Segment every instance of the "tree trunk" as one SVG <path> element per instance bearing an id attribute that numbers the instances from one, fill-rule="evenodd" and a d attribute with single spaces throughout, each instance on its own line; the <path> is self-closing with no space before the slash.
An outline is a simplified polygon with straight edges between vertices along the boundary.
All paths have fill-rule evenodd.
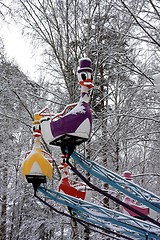
<path id="1" fill-rule="evenodd" d="M 1 240 L 5 240 L 7 239 L 6 236 L 6 232 L 7 226 L 6 228 L 7 220 L 7 174 L 8 176 L 7 171 L 7 167 L 4 167 L 2 175 L 3 186 L 1 187 L 3 187 L 2 198 L 1 216 L 0 234 L 0 238 Z M 5 160 L 4 165 L 6 162 Z"/>
<path id="2" fill-rule="evenodd" d="M 78 240 L 78 226 L 76 220 L 72 219 L 71 220 L 72 234 L 72 240 Z M 74 216 L 74 213 L 73 213 L 71 208 L 68 207 L 69 213 L 70 211 L 71 216 Z"/>

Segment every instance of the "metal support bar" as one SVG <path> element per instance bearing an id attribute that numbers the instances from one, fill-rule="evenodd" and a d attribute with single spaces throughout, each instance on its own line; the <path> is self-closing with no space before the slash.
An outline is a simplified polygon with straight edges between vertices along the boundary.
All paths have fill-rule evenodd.
<path id="1" fill-rule="evenodd" d="M 88 222 L 79 218 L 77 218 L 74 214 L 74 216 L 58 210 L 51 205 L 47 202 L 41 198 L 39 196 L 35 195 L 36 198 L 52 210 L 58 213 L 59 214 L 60 214 L 73 219 L 79 223 L 83 226 L 85 227 L 89 225 L 89 229 L 95 232 L 97 232 L 108 237 L 114 237 L 115 240 L 120 240 L 120 238 L 122 238 L 128 240 L 134 240 L 126 236 L 119 233 L 117 233 L 114 231 L 101 227 L 101 226 L 90 223 L 88 225 Z M 101 231 L 94 229 L 97 228 L 103 230 L 103 232 L 99 232 Z M 91 226 L 96 228 L 92 229 L 94 228 L 91 228 Z"/>
<path id="2" fill-rule="evenodd" d="M 160 227 L 160 223 L 154 219 L 147 215 L 146 215 L 133 207 L 130 205 L 124 202 L 112 195 L 101 189 L 94 185 L 83 175 L 68 161 L 67 162 L 68 164 L 71 168 L 73 172 L 77 175 L 90 187 L 101 194 L 102 194 L 112 200 L 118 204 L 119 204 L 124 207 L 134 212 L 140 216 L 144 218 L 143 219 L 147 220 L 156 225 Z"/>
<path id="3" fill-rule="evenodd" d="M 76 152 L 73 152 L 71 156 L 79 165 L 89 173 L 99 179 L 120 191 L 139 202 L 147 206 L 155 211 L 160 213 L 160 197 L 148 191 L 134 183 L 129 181 L 115 173 L 92 161 L 88 160 L 87 160 L 80 154 Z"/>
<path id="4" fill-rule="evenodd" d="M 89 223 L 95 224 L 105 228 L 108 228 L 119 232 L 135 239 L 145 240 L 146 238 L 146 234 L 148 234 L 149 238 L 149 239 L 154 238 L 158 240 L 160 240 L 160 228 L 152 224 L 123 214 L 100 206 L 98 206 L 95 204 L 84 201 L 52 190 L 43 188 L 44 187 L 40 187 L 39 186 L 37 190 L 46 196 L 55 201 L 59 203 L 67 206 L 73 209 L 73 212 L 82 219 L 83 219 Z"/>

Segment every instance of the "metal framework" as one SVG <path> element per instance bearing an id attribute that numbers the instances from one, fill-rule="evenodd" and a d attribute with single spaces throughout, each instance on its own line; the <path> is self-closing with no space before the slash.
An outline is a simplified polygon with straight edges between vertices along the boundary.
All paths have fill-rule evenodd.
<path id="1" fill-rule="evenodd" d="M 37 191 L 40 192 L 52 200 L 71 208 L 74 213 L 82 219 L 90 223 L 107 229 L 107 228 L 115 231 L 115 233 L 118 232 L 128 236 L 134 239 L 146 240 L 147 239 L 153 239 L 160 240 L 160 228 L 151 223 L 140 220 L 123 214 L 109 209 L 104 207 L 98 206 L 95 204 L 91 203 L 72 197 L 68 195 L 64 194 L 48 189 L 42 187 L 38 187 Z"/>
<path id="2" fill-rule="evenodd" d="M 79 165 L 89 173 L 104 182 L 115 188 L 126 195 L 136 200 L 144 205 L 145 205 L 157 212 L 160 213 L 160 197 L 148 191 L 134 183 L 130 181 L 129 181 L 115 173 L 92 161 L 91 160 L 87 160 L 80 154 L 76 152 L 73 152 L 71 156 Z"/>

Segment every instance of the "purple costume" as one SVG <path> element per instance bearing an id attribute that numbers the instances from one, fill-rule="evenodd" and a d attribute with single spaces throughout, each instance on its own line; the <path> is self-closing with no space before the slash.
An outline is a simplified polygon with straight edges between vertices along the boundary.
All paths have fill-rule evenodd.
<path id="1" fill-rule="evenodd" d="M 72 133 L 75 133 L 80 124 L 87 119 L 89 119 L 90 127 L 89 136 L 91 132 L 92 120 L 92 116 L 90 108 L 88 103 L 84 101 L 83 100 L 84 97 L 86 97 L 87 93 L 83 92 L 80 100 L 76 107 L 69 112 L 69 113 L 57 120 L 50 123 L 51 129 L 53 136 L 54 137 L 56 138 L 65 134 L 69 134 L 72 135 Z M 88 96 L 87 97 L 88 99 Z"/>

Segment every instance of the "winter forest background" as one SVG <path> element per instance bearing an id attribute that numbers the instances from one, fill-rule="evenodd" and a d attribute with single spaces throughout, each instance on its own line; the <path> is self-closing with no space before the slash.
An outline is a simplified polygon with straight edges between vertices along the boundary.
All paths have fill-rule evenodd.
<path id="1" fill-rule="evenodd" d="M 43 50 L 43 65 L 38 69 L 41 73 L 37 83 L 23 73 L 19 66 L 8 60 L 2 38 L 0 42 L 0 119 L 1 128 L 0 143 L 0 240 L 16 240 L 87 239 L 106 239 L 102 234 L 91 231 L 89 235 L 80 224 L 73 223 L 70 219 L 51 211 L 34 199 L 32 187 L 21 177 L 21 164 L 26 152 L 32 148 L 33 140 L 31 129 L 34 113 L 39 111 L 47 105 L 53 114 L 62 111 L 66 104 L 78 102 L 80 91 L 76 73 L 79 58 L 86 56 L 93 61 L 95 87 L 90 93 L 91 101 L 90 105 L 93 110 L 93 129 L 90 141 L 76 149 L 91 159 L 111 170 L 121 175 L 126 170 L 131 171 L 134 177 L 134 182 L 160 196 L 160 166 L 159 162 L 160 150 L 160 93 L 156 90 L 152 76 L 160 72 L 160 0 L 42 0 L 22 0 L 6 1 L 0 0 L 0 17 L 2 22 L 12 18 L 22 30 L 24 36 L 31 39 L 33 46 L 40 46 Z M 120 207 L 97 193 L 93 192 L 92 202 L 109 207 L 118 211 L 123 211 Z M 59 172 L 55 166 L 52 182 L 48 182 L 49 187 L 55 190 L 60 177 Z M 60 150 L 56 148 L 48 148 L 58 165 L 60 161 Z M 122 198 L 121 194 L 99 182 L 99 187 L 111 192 L 116 196 Z M 52 202 L 53 206 L 62 211 L 68 210 L 64 207 Z M 93 184 L 95 179 L 91 177 Z"/>

